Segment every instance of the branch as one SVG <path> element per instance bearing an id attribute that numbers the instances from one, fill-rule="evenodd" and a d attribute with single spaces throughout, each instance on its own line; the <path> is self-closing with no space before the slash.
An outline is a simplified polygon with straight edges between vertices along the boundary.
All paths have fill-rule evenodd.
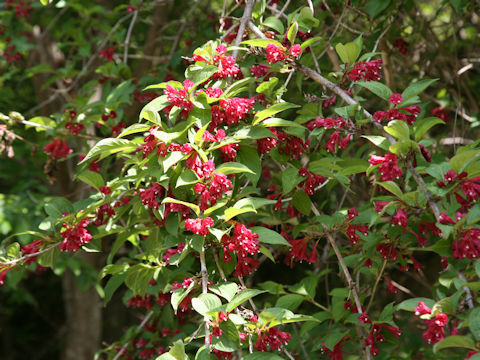
<path id="1" fill-rule="evenodd" d="M 205 251 L 203 247 L 200 253 L 200 257 L 202 288 L 202 293 L 205 294 L 208 292 L 208 271 L 206 266 Z M 210 348 L 210 338 L 209 323 L 209 319 L 207 315 L 204 316 L 205 334 L 205 347 L 208 352 Z"/>
<path id="2" fill-rule="evenodd" d="M 17 263 L 27 259 L 33 257 L 40 255 L 47 252 L 61 244 L 61 242 L 58 242 L 40 251 L 33 253 L 25 255 L 21 257 L 8 262 L 2 263 L 0 263 L 0 266 L 7 266 L 14 265 Z"/>
<path id="3" fill-rule="evenodd" d="M 235 46 L 238 47 L 242 39 L 247 23 L 250 21 L 253 10 L 254 5 L 256 1 L 257 0 L 248 0 L 247 4 L 244 11 L 242 18 L 240 19 L 240 23 L 239 27 L 235 41 Z M 232 56 L 236 59 L 238 55 L 238 49 L 235 49 L 232 54 Z"/>
<path id="4" fill-rule="evenodd" d="M 374 296 L 376 292 L 377 287 L 382 276 L 384 271 L 387 264 L 387 259 L 384 259 L 384 260 L 379 273 L 375 282 L 370 298 L 369 302 L 366 309 L 366 312 L 367 314 L 373 302 Z"/>
<path id="5" fill-rule="evenodd" d="M 133 335 L 135 336 L 144 326 L 149 320 L 153 314 L 154 312 L 152 309 L 137 327 Z M 117 360 L 121 357 L 123 356 L 123 352 L 125 351 L 128 346 L 128 342 L 126 342 L 122 347 L 118 353 L 117 351 L 117 353 L 113 359 L 113 360 Z"/>
<path id="6" fill-rule="evenodd" d="M 138 7 L 141 7 L 142 3 L 142 0 L 141 0 L 138 6 L 135 10 L 133 14 L 132 19 L 129 26 L 126 37 L 124 46 L 124 50 L 123 63 L 127 64 L 128 52 L 129 47 L 130 43 L 131 34 L 139 12 Z"/>

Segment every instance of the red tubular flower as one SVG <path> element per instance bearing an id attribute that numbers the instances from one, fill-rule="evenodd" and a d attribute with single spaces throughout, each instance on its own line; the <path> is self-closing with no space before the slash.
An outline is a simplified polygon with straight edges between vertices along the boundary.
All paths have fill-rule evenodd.
<path id="1" fill-rule="evenodd" d="M 73 152 L 73 150 L 69 148 L 69 147 L 66 142 L 57 137 L 51 142 L 45 146 L 44 145 L 44 150 L 47 154 L 51 154 L 52 157 L 57 158 L 67 158 L 67 156 Z"/>
<path id="2" fill-rule="evenodd" d="M 42 244 L 43 240 L 39 239 L 34 241 L 31 244 L 25 245 L 21 247 L 21 251 L 23 256 L 33 254 L 39 252 Z M 32 256 L 28 258 L 27 258 L 25 262 L 26 264 L 30 264 L 36 260 L 37 256 Z"/>
<path id="3" fill-rule="evenodd" d="M 269 63 L 277 63 L 277 62 L 285 60 L 286 56 L 285 53 L 285 49 L 276 45 L 272 43 L 271 43 L 267 45 L 265 49 L 267 53 L 266 58 Z"/>
<path id="4" fill-rule="evenodd" d="M 198 219 L 187 219 L 185 222 L 185 229 L 191 231 L 195 234 L 197 234 L 202 236 L 206 236 L 210 233 L 208 229 L 214 224 L 213 218 L 207 217 L 203 219 L 196 218 Z"/>
<path id="5" fill-rule="evenodd" d="M 414 308 L 414 312 L 416 316 L 420 316 L 426 314 L 431 314 L 431 309 L 425 305 L 425 303 L 421 301 L 419 301 L 417 306 Z"/>
<path id="6" fill-rule="evenodd" d="M 393 105 L 396 105 L 402 102 L 402 95 L 399 93 L 393 93 L 389 98 L 388 102 Z"/>
<path id="7" fill-rule="evenodd" d="M 439 216 L 439 222 L 442 224 L 450 224 L 454 225 L 455 223 L 451 217 L 449 216 L 444 212 L 441 212 Z"/>
<path id="8" fill-rule="evenodd" d="M 113 57 L 116 49 L 115 46 L 111 46 L 111 47 L 106 48 L 99 51 L 99 56 L 102 57 L 108 61 L 112 61 L 114 60 Z"/>
<path id="9" fill-rule="evenodd" d="M 191 111 L 193 108 L 193 102 L 188 99 L 189 95 L 188 91 L 195 85 L 190 79 L 186 79 L 183 84 L 183 89 L 174 89 L 171 85 L 167 84 L 164 92 L 167 97 L 168 101 L 173 105 L 178 107 L 187 112 Z"/>
<path id="10" fill-rule="evenodd" d="M 251 72 L 254 77 L 259 78 L 267 74 L 270 69 L 270 66 L 262 64 L 258 64 L 260 65 L 253 65 L 250 69 Z"/>
<path id="11" fill-rule="evenodd" d="M 353 81 L 361 81 L 359 80 L 368 81 L 376 81 L 380 80 L 381 76 L 380 69 L 381 71 L 382 59 L 377 59 L 379 60 L 374 60 L 367 62 L 360 61 L 356 63 L 352 70 L 347 73 L 347 76 Z"/>
<path id="12" fill-rule="evenodd" d="M 79 250 L 80 247 L 91 240 L 92 236 L 86 228 L 90 222 L 87 218 L 83 218 L 79 223 L 75 225 L 71 225 L 63 224 L 63 226 L 66 229 L 62 232 L 60 234 L 64 240 L 62 242 L 58 248 L 62 251 L 71 251 L 73 252 Z"/>
<path id="13" fill-rule="evenodd" d="M 289 50 L 290 54 L 294 56 L 294 57 L 298 57 L 302 52 L 302 50 L 301 46 L 297 44 L 298 45 L 293 45 Z"/>
<path id="14" fill-rule="evenodd" d="M 387 181 L 397 179 L 403 174 L 403 171 L 398 167 L 397 162 L 398 159 L 396 155 L 392 153 L 388 153 L 383 157 L 375 155 L 370 154 L 370 159 L 368 160 L 371 165 L 379 165 L 379 171 L 381 175 L 381 181 Z"/>
<path id="15" fill-rule="evenodd" d="M 234 226 L 233 236 L 224 235 L 222 238 L 222 243 L 224 247 L 224 261 L 229 262 L 231 259 L 229 252 L 234 252 L 237 256 L 237 265 L 233 276 L 241 276 L 250 274 L 252 270 L 257 268 L 259 264 L 258 260 L 255 260 L 249 257 L 258 253 L 260 246 L 259 248 L 258 234 L 253 233 L 252 231 L 248 229 L 242 224 L 236 223 Z"/>
<path id="16" fill-rule="evenodd" d="M 160 203 L 157 199 L 157 198 L 161 198 L 165 195 L 165 190 L 159 183 L 153 182 L 150 188 L 142 189 L 140 189 L 139 195 L 142 201 L 142 203 L 151 209 L 158 209 L 160 205 Z"/>
<path id="17" fill-rule="evenodd" d="M 404 228 L 408 225 L 408 218 L 407 214 L 400 206 L 397 211 L 393 217 L 392 218 L 391 222 L 396 225 L 400 226 Z"/>

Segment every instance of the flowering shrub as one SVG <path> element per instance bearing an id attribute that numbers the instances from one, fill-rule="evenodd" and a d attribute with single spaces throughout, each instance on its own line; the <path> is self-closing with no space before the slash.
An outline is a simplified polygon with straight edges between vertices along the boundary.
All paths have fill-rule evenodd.
<path id="1" fill-rule="evenodd" d="M 103 46 L 96 55 L 103 64 L 98 70 L 111 93 L 97 102 L 78 99 L 65 107 L 66 111 L 43 119 L 19 120 L 27 125 L 49 128 L 43 149 L 50 163 L 60 165 L 73 158 L 77 166 L 76 178 L 85 184 L 86 199 L 55 198 L 45 204 L 46 219 L 30 244 L 5 241 L 0 251 L 0 284 L 8 282 L 10 274 L 30 265 L 55 269 L 60 259 L 80 251 L 105 252 L 107 261 L 99 271 L 97 287 L 106 304 L 116 291 L 125 293 L 124 301 L 127 307 L 145 310 L 142 321 L 119 341 L 105 346 L 98 354 L 109 359 L 217 359 L 410 358 L 474 359 L 480 348 L 480 310 L 476 303 L 480 273 L 480 205 L 480 149 L 475 141 L 444 157 L 432 137 L 439 126 L 449 122 L 448 111 L 435 108 L 429 118 L 422 96 L 436 80 L 414 80 L 398 93 L 383 83 L 384 64 L 380 55 L 366 46 L 361 36 L 345 44 L 338 43 L 329 55 L 340 63 L 337 70 L 320 71 L 315 54 L 330 46 L 315 34 L 319 26 L 320 3 L 295 9 L 283 18 L 276 1 L 257 3 L 252 0 L 236 4 L 244 12 L 231 46 L 223 39 L 212 39 L 185 53 L 185 75 L 177 80 L 170 74 L 145 84 L 112 72 L 118 57 L 117 45 Z M 442 273 L 436 273 L 435 285 L 425 297 L 416 296 L 409 288 L 412 280 L 430 284 L 424 273 L 423 253 L 431 253 Z M 134 97 L 143 103 L 137 121 L 124 115 L 124 108 Z M 20 1 L 15 8 L 16 17 L 28 17 L 32 9 Z M 397 36 L 392 46 L 407 55 L 409 43 Z M 121 9 L 134 19 L 139 14 L 136 5 Z M 14 62 L 13 48 L 5 49 L 7 62 Z M 295 275 L 294 284 L 287 284 L 287 273 Z M 306 93 L 327 94 L 323 97 L 302 95 Z M 267 17 L 269 6 L 278 13 Z"/>

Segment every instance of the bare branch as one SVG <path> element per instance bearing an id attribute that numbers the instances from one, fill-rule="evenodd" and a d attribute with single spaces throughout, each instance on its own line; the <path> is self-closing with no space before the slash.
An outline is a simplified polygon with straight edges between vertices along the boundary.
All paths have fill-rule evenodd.
<path id="1" fill-rule="evenodd" d="M 253 10 L 254 5 L 256 1 L 257 0 L 248 0 L 247 4 L 244 11 L 242 18 L 241 18 L 239 27 L 235 41 L 235 46 L 238 47 L 241 41 L 248 22 L 250 21 Z M 235 49 L 232 54 L 232 56 L 236 59 L 238 55 L 238 49 Z"/>

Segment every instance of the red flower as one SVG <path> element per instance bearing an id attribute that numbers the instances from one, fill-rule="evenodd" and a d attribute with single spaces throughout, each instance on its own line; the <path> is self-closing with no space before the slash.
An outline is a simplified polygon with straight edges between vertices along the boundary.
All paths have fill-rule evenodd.
<path id="1" fill-rule="evenodd" d="M 450 224 L 454 225 L 455 223 L 451 217 L 449 216 L 444 212 L 443 212 L 439 215 L 439 219 L 438 219 L 441 224 Z"/>
<path id="2" fill-rule="evenodd" d="M 381 68 L 382 62 L 381 58 L 377 60 L 374 60 L 367 62 L 360 61 L 356 63 L 352 70 L 347 73 L 347 76 L 353 81 L 361 81 L 359 80 L 368 81 L 376 81 L 380 80 L 381 76 L 380 70 Z"/>
<path id="3" fill-rule="evenodd" d="M 111 46 L 111 47 L 106 48 L 99 51 L 99 56 L 102 57 L 108 61 L 113 61 L 113 56 L 115 52 L 116 48 L 115 46 Z"/>
<path id="4" fill-rule="evenodd" d="M 66 142 L 57 137 L 51 142 L 45 146 L 44 145 L 44 150 L 47 154 L 51 154 L 52 157 L 57 158 L 67 158 L 67 155 L 72 154 L 73 150 L 69 148 Z"/>
<path id="5" fill-rule="evenodd" d="M 65 230 L 59 234 L 64 239 L 58 248 L 62 251 L 71 251 L 73 252 L 79 250 L 80 247 L 86 243 L 90 242 L 92 236 L 86 228 L 90 222 L 87 218 L 83 218 L 79 223 L 75 225 L 71 225 L 63 224 Z"/>
<path id="6" fill-rule="evenodd" d="M 298 45 L 293 45 L 289 50 L 290 54 L 294 56 L 294 57 L 298 57 L 302 52 L 302 50 L 301 46 L 297 44 Z"/>
<path id="7" fill-rule="evenodd" d="M 286 57 L 285 53 L 285 49 L 276 45 L 272 43 L 271 43 L 267 45 L 265 49 L 267 53 L 266 58 L 269 63 L 276 63 L 280 61 L 283 61 Z"/>
<path id="8" fill-rule="evenodd" d="M 185 229 L 191 231 L 195 234 L 197 234 L 202 236 L 206 236 L 210 233 L 208 229 L 214 224 L 213 218 L 207 217 L 203 219 L 196 218 L 198 219 L 187 219 L 185 222 Z"/>
<path id="9" fill-rule="evenodd" d="M 388 102 L 393 105 L 396 105 L 402 102 L 402 95 L 399 93 L 393 93 L 389 98 Z"/>

